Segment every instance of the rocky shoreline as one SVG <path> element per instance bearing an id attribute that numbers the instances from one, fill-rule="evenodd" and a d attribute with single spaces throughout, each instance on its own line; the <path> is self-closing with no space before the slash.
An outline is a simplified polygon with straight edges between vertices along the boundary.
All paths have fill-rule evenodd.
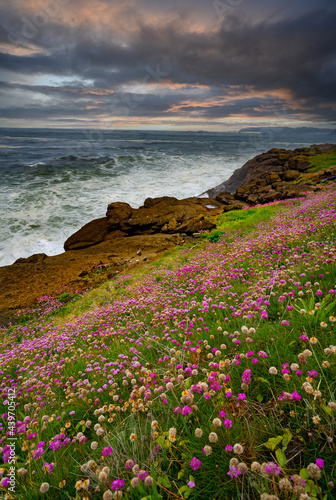
<path id="1" fill-rule="evenodd" d="M 310 166 L 309 156 L 326 153 L 336 149 L 336 144 L 322 144 L 294 150 L 273 149 L 250 160 L 233 174 L 228 180 L 197 197 L 180 200 L 173 197 L 147 198 L 142 207 L 135 209 L 126 203 L 118 202 L 109 204 L 105 217 L 89 222 L 67 239 L 64 245 L 65 253 L 50 257 L 44 254 L 36 254 L 24 259 L 18 259 L 13 265 L 0 267 L 0 325 L 15 320 L 17 310 L 37 306 L 39 297 L 46 295 L 56 296 L 63 287 L 82 289 L 88 287 L 88 277 L 94 275 L 96 269 L 105 270 L 108 264 L 108 273 L 105 277 L 111 277 L 141 263 L 147 265 L 161 253 L 198 235 L 200 231 L 206 231 L 215 227 L 215 221 L 211 219 L 221 213 L 242 208 L 301 196 L 308 191 L 320 189 L 318 182 L 336 175 L 336 166 L 308 177 L 305 173 Z"/>

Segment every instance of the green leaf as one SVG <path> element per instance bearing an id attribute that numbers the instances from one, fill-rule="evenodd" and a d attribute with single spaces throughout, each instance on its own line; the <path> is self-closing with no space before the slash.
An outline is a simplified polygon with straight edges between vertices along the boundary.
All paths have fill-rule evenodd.
<path id="1" fill-rule="evenodd" d="M 331 408 L 330 408 L 327 406 L 323 406 L 323 410 L 330 416 L 332 416 L 332 412 Z"/>
<path id="2" fill-rule="evenodd" d="M 171 484 L 167 476 L 162 476 L 157 479 L 158 484 L 165 487 L 166 488 L 170 488 L 171 486 Z"/>
<path id="3" fill-rule="evenodd" d="M 283 450 L 279 449 L 277 449 L 275 453 L 276 455 L 277 460 L 280 466 L 283 467 L 286 465 L 287 461 L 286 456 Z"/>
<path id="4" fill-rule="evenodd" d="M 273 451 L 274 451 L 277 445 L 282 441 L 283 437 L 284 436 L 278 436 L 275 438 L 270 438 L 266 444 L 265 442 L 265 446 L 269 449 Z"/>
<path id="5" fill-rule="evenodd" d="M 282 442 L 283 447 L 283 451 L 285 451 L 287 447 L 293 436 L 289 429 L 287 428 L 285 431 Z"/>
<path id="6" fill-rule="evenodd" d="M 185 381 L 185 386 L 188 390 L 190 388 L 192 384 L 192 380 L 191 378 L 187 378 Z"/>
<path id="7" fill-rule="evenodd" d="M 184 498 L 186 498 L 186 493 L 188 490 L 189 489 L 191 491 L 189 487 L 187 485 L 183 485 L 183 486 L 179 488 L 178 492 L 179 496 L 180 494 L 182 497 L 185 492 Z"/>
<path id="8" fill-rule="evenodd" d="M 183 468 L 182 470 L 178 472 L 178 479 L 181 479 L 184 475 L 185 472 Z"/>
<path id="9" fill-rule="evenodd" d="M 319 492 L 319 491 L 313 480 L 309 479 L 307 481 L 306 479 L 305 491 L 311 495 L 317 496 Z"/>
<path id="10" fill-rule="evenodd" d="M 261 377 L 256 377 L 256 379 L 254 379 L 264 383 L 269 384 L 271 383 L 267 380 Z"/>
<path id="11" fill-rule="evenodd" d="M 264 399 L 262 395 L 260 394 L 258 394 L 256 398 L 259 403 L 260 401 L 260 404 L 263 400 Z"/>
<path id="12" fill-rule="evenodd" d="M 309 473 L 308 469 L 304 468 L 302 469 L 301 469 L 299 474 L 301 478 L 305 480 L 309 479 Z"/>

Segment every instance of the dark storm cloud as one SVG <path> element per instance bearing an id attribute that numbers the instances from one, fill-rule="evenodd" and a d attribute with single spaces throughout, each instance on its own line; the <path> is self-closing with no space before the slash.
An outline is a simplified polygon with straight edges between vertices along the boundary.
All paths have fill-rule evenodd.
<path id="1" fill-rule="evenodd" d="M 293 1 L 293 16 L 290 2 L 284 2 L 283 10 L 278 2 L 269 2 L 275 13 L 262 18 L 261 9 L 265 3 L 261 0 L 247 3 L 242 1 L 237 9 L 224 8 L 224 17 L 218 24 L 218 5 L 227 6 L 226 2 L 166 2 L 162 7 L 150 0 L 125 4 L 124 9 L 116 14 L 115 27 L 88 21 L 84 15 L 86 3 L 77 1 L 73 5 L 79 9 L 82 5 L 83 23 L 64 22 L 56 16 L 50 16 L 46 25 L 36 27 L 36 12 L 22 11 L 11 6 L 1 7 L 2 30 L 0 34 L 0 44 L 7 44 L 0 55 L 0 67 L 17 80 L 25 81 L 24 85 L 14 84 L 8 79 L 1 88 L 6 91 L 33 92 L 48 96 L 48 101 L 40 104 L 23 106 L 21 115 L 44 116 L 47 110 L 54 116 L 83 114 L 89 117 L 104 115 L 108 103 L 110 115 L 126 105 L 130 116 L 199 116 L 210 120 L 238 115 L 257 117 L 277 116 L 280 110 L 287 106 L 287 118 L 306 117 L 313 120 L 335 121 L 336 51 L 336 8 L 329 2 L 321 2 L 319 9 L 311 10 L 316 2 Z M 35 83 L 35 79 L 44 75 L 73 78 L 71 85 L 47 86 Z M 147 85 L 146 97 L 140 98 L 126 87 L 131 84 Z M 197 96 L 187 93 L 178 88 L 182 85 L 199 85 L 202 89 Z M 2 114 L 9 117 L 18 114 L 20 109 L 3 106 Z M 165 93 L 158 93 L 153 84 L 173 84 Z M 161 10 L 167 14 L 167 20 L 152 17 Z M 195 20 L 189 25 L 188 9 L 192 9 Z M 125 17 L 128 12 L 132 26 L 125 24 Z M 252 20 L 251 3 L 257 12 Z M 107 5 L 118 7 L 118 2 L 106 2 Z M 19 53 L 24 46 L 32 52 Z M 218 102 L 230 95 L 230 102 Z M 213 103 L 208 105 L 205 100 L 214 97 Z M 199 13 L 198 27 L 194 22 Z"/>

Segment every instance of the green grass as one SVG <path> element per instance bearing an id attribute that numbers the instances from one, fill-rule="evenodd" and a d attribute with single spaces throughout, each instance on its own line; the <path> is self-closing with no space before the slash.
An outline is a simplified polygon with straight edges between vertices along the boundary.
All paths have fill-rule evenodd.
<path id="1" fill-rule="evenodd" d="M 310 157 L 309 160 L 312 166 L 312 167 L 307 170 L 307 173 L 314 173 L 331 167 L 336 165 L 336 149 L 332 151 L 327 153 L 314 156 Z"/>
<path id="2" fill-rule="evenodd" d="M 209 241 L 218 242 L 221 236 L 228 231 L 232 233 L 237 231 L 246 232 L 254 230 L 258 224 L 262 223 L 265 224 L 274 214 L 280 210 L 286 210 L 287 206 L 286 202 L 280 202 L 282 203 L 266 205 L 249 209 L 235 210 L 225 213 L 219 215 L 216 220 L 216 228 L 211 231 L 208 237 Z"/>

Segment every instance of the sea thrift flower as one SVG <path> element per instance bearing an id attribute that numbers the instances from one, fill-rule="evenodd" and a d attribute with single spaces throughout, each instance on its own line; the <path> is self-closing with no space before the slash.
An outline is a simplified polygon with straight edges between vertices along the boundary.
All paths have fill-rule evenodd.
<path id="1" fill-rule="evenodd" d="M 322 459 L 316 459 L 316 465 L 321 469 L 325 468 L 324 467 L 324 460 Z"/>
<path id="2" fill-rule="evenodd" d="M 234 453 L 239 455 L 243 453 L 244 451 L 244 449 L 242 445 L 238 443 L 234 445 L 233 449 Z"/>
<path id="3" fill-rule="evenodd" d="M 45 482 L 46 483 L 42 483 L 40 487 L 40 492 L 42 493 L 46 493 L 48 491 L 50 487 L 49 483 Z"/>
<path id="4" fill-rule="evenodd" d="M 198 470 L 201 464 L 201 461 L 195 457 L 193 457 L 190 463 L 191 468 L 195 471 Z"/>
<path id="5" fill-rule="evenodd" d="M 202 437 L 203 433 L 202 429 L 198 428 L 196 428 L 195 431 L 195 437 L 199 438 Z"/>
<path id="6" fill-rule="evenodd" d="M 281 472 L 281 470 L 278 465 L 272 462 L 268 462 L 265 468 L 265 473 L 271 475 L 279 475 Z"/>
<path id="7" fill-rule="evenodd" d="M 105 447 L 102 451 L 102 455 L 105 456 L 103 457 L 111 455 L 113 452 L 112 448 L 109 446 Z"/>
<path id="8" fill-rule="evenodd" d="M 229 472 L 227 474 L 232 478 L 237 478 L 241 473 L 242 472 L 238 469 L 239 468 L 235 466 L 231 466 Z"/>
<path id="9" fill-rule="evenodd" d="M 124 487 L 124 480 L 122 479 L 117 479 L 112 482 L 111 487 L 112 490 L 116 491 Z"/>
<path id="10" fill-rule="evenodd" d="M 213 443 L 217 442 L 218 438 L 217 434 L 215 432 L 211 432 L 209 435 L 209 440 L 212 444 Z"/>
<path id="11" fill-rule="evenodd" d="M 44 462 L 43 468 L 42 466 L 43 471 L 49 474 L 51 473 L 53 469 L 53 465 L 46 462 L 45 464 Z"/>
<path id="12" fill-rule="evenodd" d="M 191 481 L 190 480 L 187 484 L 191 489 L 195 487 L 195 482 Z"/>

